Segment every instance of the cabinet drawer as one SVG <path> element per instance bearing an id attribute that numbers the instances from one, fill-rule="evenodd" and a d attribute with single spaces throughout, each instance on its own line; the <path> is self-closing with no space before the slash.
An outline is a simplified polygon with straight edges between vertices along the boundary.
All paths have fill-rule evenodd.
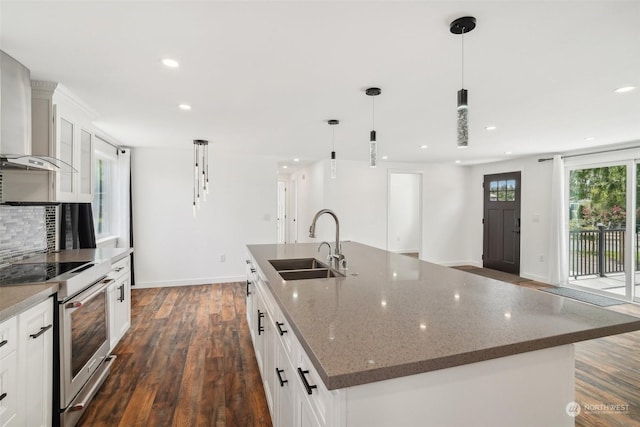
<path id="1" fill-rule="evenodd" d="M 2 359 L 17 348 L 17 319 L 15 316 L 4 321 L 0 325 L 0 359 Z"/>
<path id="2" fill-rule="evenodd" d="M 113 279 L 117 279 L 124 275 L 128 274 L 130 271 L 130 257 L 128 256 L 112 264 L 111 270 L 108 277 Z"/>

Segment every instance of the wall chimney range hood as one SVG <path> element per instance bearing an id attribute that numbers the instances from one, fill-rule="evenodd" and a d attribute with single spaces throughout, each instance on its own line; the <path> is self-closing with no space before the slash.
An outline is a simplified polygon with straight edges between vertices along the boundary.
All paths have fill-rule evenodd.
<path id="1" fill-rule="evenodd" d="M 72 166 L 62 160 L 43 155 L 32 154 L 31 89 L 30 70 L 0 49 L 0 169 L 28 169 L 51 171 L 77 172 Z"/>

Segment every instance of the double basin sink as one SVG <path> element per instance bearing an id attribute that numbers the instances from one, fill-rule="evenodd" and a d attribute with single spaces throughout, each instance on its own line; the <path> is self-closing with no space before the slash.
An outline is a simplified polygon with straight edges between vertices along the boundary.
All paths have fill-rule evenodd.
<path id="1" fill-rule="evenodd" d="M 284 280 L 292 280 L 315 279 L 337 277 L 343 277 L 345 275 L 331 268 L 326 264 L 314 258 L 294 258 L 292 259 L 283 259 L 269 260 L 270 265 L 271 264 Z"/>

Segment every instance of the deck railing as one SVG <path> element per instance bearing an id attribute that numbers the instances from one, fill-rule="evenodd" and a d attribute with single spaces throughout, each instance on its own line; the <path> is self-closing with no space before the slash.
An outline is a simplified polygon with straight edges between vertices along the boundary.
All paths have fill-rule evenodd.
<path id="1" fill-rule="evenodd" d="M 571 230 L 569 234 L 569 254 L 570 258 L 569 271 L 569 276 L 575 278 L 582 276 L 597 275 L 603 278 L 607 274 L 624 272 L 625 246 L 625 229 L 607 229 L 603 226 L 599 226 L 598 229 L 580 230 Z M 636 247 L 640 241 L 636 235 Z M 636 254 L 640 248 L 636 248 Z M 638 269 L 638 263 L 635 268 Z"/>

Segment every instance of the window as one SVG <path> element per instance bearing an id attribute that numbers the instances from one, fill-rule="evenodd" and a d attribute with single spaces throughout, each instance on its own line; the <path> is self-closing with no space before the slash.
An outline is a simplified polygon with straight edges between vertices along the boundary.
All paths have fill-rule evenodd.
<path id="1" fill-rule="evenodd" d="M 116 157 L 112 154 L 113 150 L 103 150 L 97 147 L 95 152 L 94 189 L 94 199 L 92 205 L 95 232 L 97 241 L 117 234 L 114 226 L 115 212 L 115 195 L 116 191 L 114 178 L 116 174 Z"/>
<path id="2" fill-rule="evenodd" d="M 502 180 L 498 181 L 490 181 L 490 190 L 489 194 L 490 198 L 490 201 L 507 201 L 511 202 L 516 201 L 516 180 Z"/>

